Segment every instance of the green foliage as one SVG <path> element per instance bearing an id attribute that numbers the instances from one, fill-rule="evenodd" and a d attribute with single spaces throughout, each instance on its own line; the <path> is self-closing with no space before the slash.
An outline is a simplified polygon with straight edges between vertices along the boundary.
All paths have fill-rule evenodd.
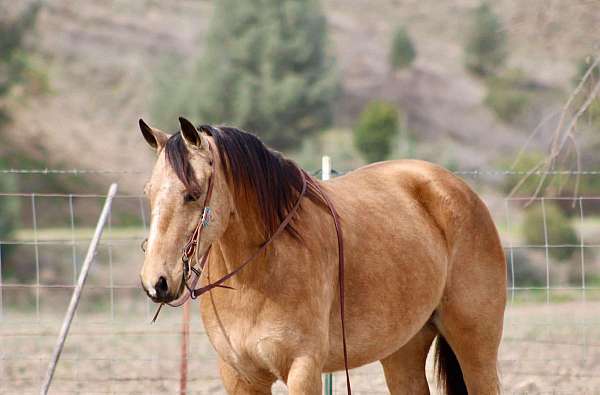
<path id="1" fill-rule="evenodd" d="M 256 133 L 268 144 L 280 149 L 298 148 L 302 139 L 328 126 L 332 122 L 334 100 L 338 92 L 338 81 L 333 59 L 327 52 L 327 24 L 318 0 L 252 0 L 241 2 L 233 0 L 222 0 L 215 3 L 214 15 L 208 35 L 207 49 L 194 68 L 192 75 L 179 85 L 177 94 L 181 97 L 168 97 L 163 100 L 174 100 L 176 113 L 169 115 L 172 123 L 178 114 L 185 114 L 200 122 L 229 123 Z"/>
<path id="2" fill-rule="evenodd" d="M 600 98 L 596 97 L 592 101 L 583 115 L 583 120 L 589 122 L 589 124 L 595 128 L 600 129 Z M 580 83 L 584 76 L 595 60 L 593 57 L 589 56 L 581 60 L 577 64 L 577 70 L 572 83 L 576 86 Z M 583 87 L 584 93 L 588 94 L 592 90 L 594 85 L 600 80 L 600 68 L 597 64 L 592 70 L 586 82 Z M 585 95 L 581 95 L 582 99 Z"/>
<path id="3" fill-rule="evenodd" d="M 489 77 L 486 82 L 487 88 L 487 93 L 484 102 L 500 119 L 508 123 L 513 122 L 519 118 L 524 112 L 530 101 L 530 93 L 527 87 L 527 82 L 523 73 L 518 70 L 512 70 L 502 75 Z"/>
<path id="4" fill-rule="evenodd" d="M 589 106 L 583 114 L 583 120 L 586 121 L 596 129 L 600 129 L 600 98 L 596 97 L 592 101 Z"/>
<path id="5" fill-rule="evenodd" d="M 0 98 L 7 95 L 12 87 L 26 81 L 28 77 L 38 73 L 31 66 L 31 61 L 24 48 L 24 40 L 27 35 L 33 28 L 41 5 L 37 2 L 27 8 L 18 18 L 11 20 L 4 18 L 0 19 Z M 3 108 L 0 108 L 0 125 L 4 122 L 8 120 L 8 115 Z M 6 6 L 0 6 L 0 12 Z"/>
<path id="6" fill-rule="evenodd" d="M 502 188 L 504 193 L 507 194 L 511 192 L 515 186 L 519 184 L 528 172 L 540 163 L 545 158 L 543 154 L 536 152 L 528 152 L 521 155 L 518 161 L 513 168 L 514 174 L 511 173 L 504 178 Z M 532 196 L 536 189 L 540 180 L 540 176 L 533 174 L 522 182 L 516 193 L 522 196 Z M 547 178 L 543 187 L 547 187 L 552 178 Z M 504 163 L 500 166 L 506 167 L 511 165 L 511 163 Z"/>
<path id="7" fill-rule="evenodd" d="M 522 249 L 513 249 L 512 253 L 506 253 L 506 262 L 508 270 L 508 277 L 510 283 L 514 275 L 515 284 L 509 283 L 509 286 L 512 287 L 539 287 L 545 285 L 546 281 L 546 272 L 545 267 L 537 266 L 532 262 L 532 257 Z M 510 272 L 514 269 L 514 273 Z"/>
<path id="8" fill-rule="evenodd" d="M 17 18 L 10 20 L 4 17 L 0 18 L 0 99 L 8 95 L 13 86 L 23 83 L 28 77 L 29 61 L 24 48 L 24 40 L 28 32 L 32 30 L 36 20 L 39 9 L 39 2 L 30 6 Z M 11 197 L 4 197 L 0 203 L 0 240 L 9 239 L 18 225 L 20 216 L 20 199 Z M 0 174 L 0 192 L 14 192 L 17 188 L 15 176 L 10 174 Z M 9 114 L 0 106 L 0 126 L 9 120 Z M 3 246 L 1 259 L 6 258 L 12 249 L 7 246 Z M 0 13 L 6 14 L 5 10 L 6 4 L 1 4 Z M 5 166 L 4 161 L 0 161 L 0 168 Z"/>
<path id="9" fill-rule="evenodd" d="M 364 111 L 361 114 L 357 125 L 354 130 L 354 143 L 356 147 L 368 162 L 380 161 L 386 159 L 390 152 L 392 147 L 392 143 L 398 131 L 399 121 L 399 116 L 398 112 L 394 106 L 385 102 L 375 101 L 368 104 Z"/>
<path id="10" fill-rule="evenodd" d="M 595 196 L 600 194 L 600 177 L 593 174 L 583 174 L 578 177 L 571 174 L 549 174 L 544 178 L 541 190 L 546 195 L 552 195 L 568 197 L 579 196 Z M 503 182 L 502 189 L 504 193 L 508 194 L 524 178 L 526 173 L 532 169 L 545 159 L 544 154 L 537 152 L 530 152 L 522 155 L 513 170 L 516 174 L 511 174 L 505 177 Z M 532 174 L 523 181 L 515 193 L 520 196 L 532 196 L 535 192 L 542 178 L 542 174 Z M 586 212 L 596 212 L 597 208 L 589 202 L 586 206 Z M 573 202 L 565 201 L 565 206 L 571 206 Z M 509 166 L 509 163 L 503 163 L 504 167 Z"/>
<path id="11" fill-rule="evenodd" d="M 398 27 L 394 33 L 390 55 L 390 63 L 393 69 L 397 70 L 405 68 L 412 64 L 416 57 L 416 50 L 413 44 L 413 41 L 404 27 Z"/>
<path id="12" fill-rule="evenodd" d="M 535 245 L 545 245 L 546 243 L 544 228 L 544 211 L 545 211 L 545 223 L 547 231 L 548 245 L 576 245 L 580 243 L 576 231 L 565 215 L 558 206 L 552 203 L 545 202 L 543 211 L 541 204 L 534 207 L 527 209 L 523 224 L 523 234 L 528 244 Z M 549 247 L 549 254 L 558 261 L 568 260 L 579 247 Z"/>
<path id="13" fill-rule="evenodd" d="M 465 65 L 468 70 L 479 76 L 486 76 L 494 74 L 505 62 L 507 54 L 507 36 L 501 21 L 491 8 L 487 2 L 483 2 L 475 9 L 472 19 L 472 27 L 468 34 L 465 49 Z"/>
<path id="14" fill-rule="evenodd" d="M 19 224 L 20 214 L 20 199 L 15 197 L 3 197 L 0 201 L 0 240 L 5 240 L 10 239 L 12 234 Z M 17 192 L 17 182 L 16 177 L 12 174 L 0 174 L 0 192 Z M 6 258 L 10 251 L 10 247 L 3 245 L 1 259 Z M 4 162 L 0 159 L 0 168 L 5 167 Z"/>
<path id="15" fill-rule="evenodd" d="M 595 60 L 593 56 L 588 56 L 579 60 L 576 65 L 576 71 L 575 75 L 573 79 L 573 85 L 575 86 L 579 85 L 584 76 Z M 591 72 L 589 77 L 587 86 L 590 88 L 597 82 L 600 80 L 600 69 L 597 65 Z"/>
<path id="16" fill-rule="evenodd" d="M 27 60 L 23 53 L 24 40 L 28 32 L 33 29 L 39 10 L 39 3 L 34 3 L 15 20 L 8 20 L 4 19 L 0 20 L 0 96 L 5 95 L 12 85 L 22 82 L 27 68 Z"/>
<path id="17" fill-rule="evenodd" d="M 18 198 L 4 198 L 3 203 L 0 207 L 0 240 L 5 240 L 10 237 L 17 226 L 19 222 L 19 218 L 20 206 Z M 15 191 L 15 180 L 13 176 L 3 175 L 0 178 L 0 190 L 4 192 L 7 191 Z"/>

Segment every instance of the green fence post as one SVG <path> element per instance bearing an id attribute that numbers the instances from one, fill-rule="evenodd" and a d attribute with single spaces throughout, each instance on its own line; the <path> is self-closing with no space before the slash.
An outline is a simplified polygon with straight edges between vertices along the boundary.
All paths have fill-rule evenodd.
<path id="1" fill-rule="evenodd" d="M 324 392 L 325 395 L 332 395 L 333 393 L 333 377 L 331 373 L 329 373 L 325 375 Z"/>
<path id="2" fill-rule="evenodd" d="M 331 169 L 331 162 L 329 156 L 322 156 L 322 170 L 321 174 L 322 180 L 326 180 L 330 179 Z M 333 395 L 333 377 L 331 373 L 325 374 L 324 391 L 324 395 Z"/>

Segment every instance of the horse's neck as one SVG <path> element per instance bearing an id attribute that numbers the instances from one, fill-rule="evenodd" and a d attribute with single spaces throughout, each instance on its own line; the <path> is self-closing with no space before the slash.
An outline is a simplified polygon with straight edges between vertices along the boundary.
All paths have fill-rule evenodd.
<path id="1" fill-rule="evenodd" d="M 211 276 L 216 275 L 221 276 L 231 272 L 236 269 L 259 249 L 265 241 L 263 236 L 260 231 L 260 216 L 250 207 L 238 207 L 236 214 L 232 217 L 226 230 L 219 240 L 216 242 L 214 254 L 216 259 L 211 259 Z M 249 286 L 249 282 L 256 280 L 261 268 L 268 259 L 269 250 L 268 247 L 266 252 L 258 256 L 238 274 L 227 282 L 236 288 L 243 283 Z"/>

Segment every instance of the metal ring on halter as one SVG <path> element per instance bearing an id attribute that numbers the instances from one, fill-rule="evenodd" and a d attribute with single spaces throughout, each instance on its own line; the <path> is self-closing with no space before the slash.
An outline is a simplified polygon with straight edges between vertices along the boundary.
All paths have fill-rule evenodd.
<path id="1" fill-rule="evenodd" d="M 146 247 L 148 242 L 148 238 L 145 238 L 141 243 L 140 247 L 143 252 L 146 253 Z"/>

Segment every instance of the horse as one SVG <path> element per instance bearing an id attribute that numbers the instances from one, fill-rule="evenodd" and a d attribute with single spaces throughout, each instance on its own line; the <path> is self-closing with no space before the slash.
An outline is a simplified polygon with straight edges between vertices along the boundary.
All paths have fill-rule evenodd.
<path id="1" fill-rule="evenodd" d="M 239 270 L 222 284 L 229 289 L 214 287 L 199 297 L 200 311 L 206 333 L 218 355 L 220 376 L 228 394 L 270 394 L 274 381 L 283 380 L 291 394 L 321 394 L 321 374 L 344 369 L 344 332 L 347 340 L 347 364 L 351 369 L 380 360 L 390 394 L 430 394 L 424 364 L 435 338 L 435 366 L 439 389 L 448 394 L 496 394 L 500 392 L 497 364 L 506 297 L 506 262 L 498 234 L 486 205 L 464 181 L 438 165 L 418 160 L 394 160 L 371 164 L 325 182 L 310 177 L 292 161 L 264 145 L 255 135 L 233 127 L 202 125 L 197 128 L 189 121 L 180 117 L 180 132 L 170 135 L 139 120 L 142 136 L 158 156 L 145 190 L 151 206 L 151 223 L 141 275 L 142 287 L 155 303 L 173 302 L 186 292 L 186 265 L 182 261 L 182 249 L 198 228 L 204 201 L 210 208 L 210 221 L 196 241 L 195 258 L 207 256 L 200 275 L 201 286 Z M 343 230 L 344 282 L 340 282 L 338 241 L 334 230 L 337 220 Z M 345 303 L 345 333 L 340 324 L 340 301 Z M 329 213 L 325 196 L 337 210 L 337 219 Z M 288 216 L 293 217 L 282 233 L 276 230 Z M 240 269 L 241 263 L 254 255 L 252 262 Z M 340 300 L 340 283 L 345 293 Z"/>

